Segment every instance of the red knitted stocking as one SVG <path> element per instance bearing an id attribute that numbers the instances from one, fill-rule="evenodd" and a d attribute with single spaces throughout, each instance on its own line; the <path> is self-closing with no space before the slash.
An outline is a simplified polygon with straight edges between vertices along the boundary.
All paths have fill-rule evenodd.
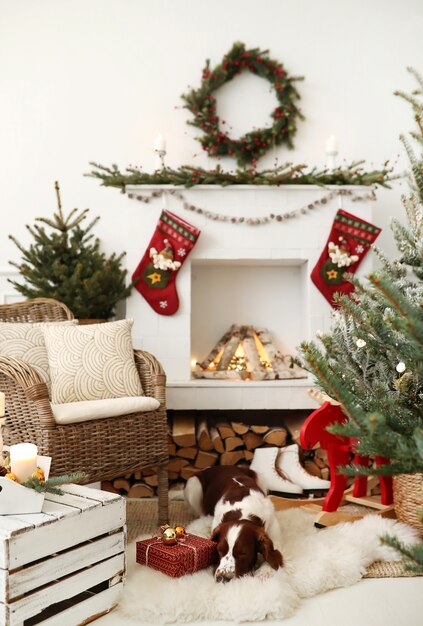
<path id="1" fill-rule="evenodd" d="M 149 245 L 131 279 L 137 280 L 135 287 L 157 313 L 164 315 L 172 315 L 178 310 L 179 300 L 176 288 L 176 275 L 199 237 L 200 231 L 184 220 L 167 210 L 163 210 Z"/>
<path id="2" fill-rule="evenodd" d="M 318 261 L 311 274 L 312 281 L 333 307 L 337 306 L 333 299 L 335 293 L 349 294 L 354 290 L 354 286 L 348 281 L 343 278 L 344 273 L 354 274 L 373 243 L 381 232 L 379 228 L 343 210 L 338 210 L 326 244 Z"/>

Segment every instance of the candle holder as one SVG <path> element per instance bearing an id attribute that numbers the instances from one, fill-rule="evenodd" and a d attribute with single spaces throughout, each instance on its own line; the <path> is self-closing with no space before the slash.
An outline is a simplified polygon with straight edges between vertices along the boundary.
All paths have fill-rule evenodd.
<path id="1" fill-rule="evenodd" d="M 45 493 L 40 493 L 33 489 L 24 486 L 8 478 L 0 477 L 0 515 L 26 514 L 37 513 L 41 513 L 43 506 L 45 497 Z M 48 479 L 51 465 L 51 457 L 41 456 L 37 456 L 37 467 L 42 468 L 46 480 Z"/>
<path id="2" fill-rule="evenodd" d="M 155 167 L 155 172 L 159 171 L 164 170 L 166 169 L 165 162 L 166 149 L 155 149 L 156 156 Z"/>

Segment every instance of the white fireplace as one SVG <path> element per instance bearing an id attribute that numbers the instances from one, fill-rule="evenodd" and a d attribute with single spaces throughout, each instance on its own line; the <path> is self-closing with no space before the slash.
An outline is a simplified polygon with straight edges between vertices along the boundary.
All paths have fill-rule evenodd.
<path id="1" fill-rule="evenodd" d="M 312 385 L 312 379 L 250 381 L 193 379 L 191 375 L 192 361 L 203 359 L 231 324 L 245 324 L 268 329 L 282 354 L 294 354 L 300 341 L 314 337 L 317 330 L 329 329 L 332 308 L 310 280 L 310 273 L 326 242 L 333 219 L 341 201 L 337 198 L 291 219 L 258 225 L 238 224 L 209 219 L 204 215 L 185 210 L 180 201 L 169 193 L 171 186 L 127 187 L 128 194 L 150 195 L 152 191 L 163 190 L 163 196 L 147 204 L 127 198 L 127 264 L 130 274 L 135 268 L 148 245 L 162 208 L 168 208 L 203 231 L 196 245 L 179 272 L 176 282 L 180 303 L 179 311 L 172 316 L 157 315 L 135 289 L 127 302 L 126 316 L 134 319 L 134 346 L 151 352 L 160 360 L 167 374 L 168 386 L 168 407 L 175 409 L 308 409 L 316 406 L 307 391 Z M 314 186 L 261 187 L 257 186 L 200 186 L 190 189 L 177 188 L 188 202 L 207 211 L 236 217 L 263 217 L 272 213 L 281 214 L 297 210 L 328 194 L 329 190 Z M 372 203 L 363 201 L 353 202 L 351 197 L 342 196 L 342 208 L 362 218 L 372 221 Z M 360 266 L 359 275 L 369 273 L 373 257 L 369 253 Z M 368 192 L 368 188 L 350 187 L 354 194 L 362 196 Z"/>

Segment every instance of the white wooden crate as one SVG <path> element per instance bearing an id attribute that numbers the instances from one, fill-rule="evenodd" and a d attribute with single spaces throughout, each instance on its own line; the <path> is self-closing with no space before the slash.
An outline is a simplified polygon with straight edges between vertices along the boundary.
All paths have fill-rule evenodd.
<path id="1" fill-rule="evenodd" d="M 76 626 L 84 624 L 109 611 L 117 604 L 123 585 L 126 564 L 125 559 L 126 528 L 125 521 L 125 500 L 117 495 L 77 485 L 63 486 L 64 496 L 47 494 L 42 513 L 37 514 L 0 516 L 0 624 L 7 626 L 32 626 L 36 624 L 47 626 Z"/>

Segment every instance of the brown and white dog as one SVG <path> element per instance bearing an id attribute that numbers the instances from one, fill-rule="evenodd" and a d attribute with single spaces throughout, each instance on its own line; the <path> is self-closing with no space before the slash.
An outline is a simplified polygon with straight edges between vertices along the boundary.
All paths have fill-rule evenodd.
<path id="1" fill-rule="evenodd" d="M 185 489 L 185 500 L 196 515 L 213 515 L 211 539 L 216 541 L 220 560 L 215 572 L 215 581 L 224 582 L 249 574 L 267 576 L 282 566 L 283 560 L 281 552 L 278 548 L 280 540 L 280 528 L 275 516 L 273 504 L 266 495 L 266 490 L 260 486 L 256 473 L 250 469 L 234 466 L 217 466 L 204 469 L 188 480 Z"/>

